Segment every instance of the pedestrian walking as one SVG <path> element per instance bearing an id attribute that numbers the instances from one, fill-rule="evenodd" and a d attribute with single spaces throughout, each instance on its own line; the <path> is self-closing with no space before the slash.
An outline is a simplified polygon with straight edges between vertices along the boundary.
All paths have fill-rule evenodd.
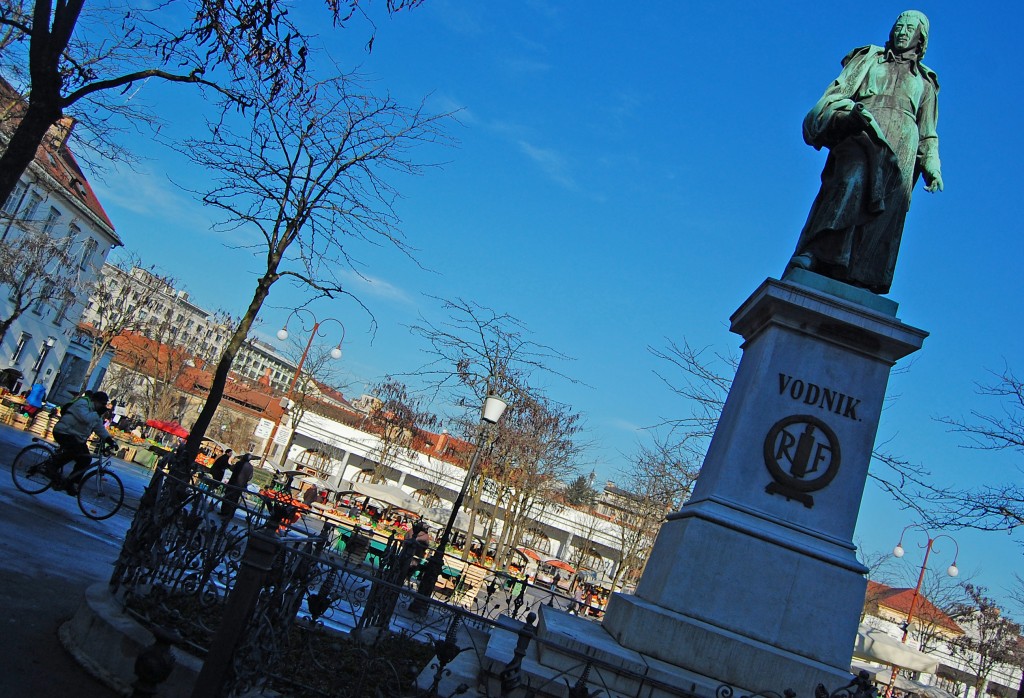
<path id="1" fill-rule="evenodd" d="M 584 591 L 582 585 L 576 587 L 573 597 L 573 606 L 569 613 L 579 616 L 582 612 L 585 605 L 584 601 L 585 597 Z"/>
<path id="2" fill-rule="evenodd" d="M 224 498 L 221 509 L 221 516 L 228 518 L 232 517 L 236 511 L 239 500 L 246 488 L 253 475 L 253 467 L 252 462 L 256 457 L 250 453 L 245 453 L 231 467 L 231 475 L 226 484 Z"/>

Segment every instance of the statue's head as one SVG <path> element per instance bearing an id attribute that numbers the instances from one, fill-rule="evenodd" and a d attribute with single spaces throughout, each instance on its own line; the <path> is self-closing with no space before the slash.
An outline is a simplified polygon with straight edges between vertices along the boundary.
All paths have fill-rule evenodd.
<path id="1" fill-rule="evenodd" d="M 927 50 L 929 27 L 929 20 L 922 12 L 914 10 L 908 10 L 899 15 L 891 30 L 887 47 L 895 52 L 902 53 L 916 48 L 918 58 L 923 58 Z"/>

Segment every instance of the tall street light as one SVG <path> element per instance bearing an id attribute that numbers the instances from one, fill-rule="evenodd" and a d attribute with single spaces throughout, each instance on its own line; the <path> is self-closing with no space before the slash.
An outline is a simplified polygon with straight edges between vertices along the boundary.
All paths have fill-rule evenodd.
<path id="1" fill-rule="evenodd" d="M 902 558 L 906 554 L 901 542 L 908 529 L 915 528 L 921 530 L 927 537 L 924 556 L 917 581 L 903 628 L 902 642 L 906 644 L 916 608 L 920 597 L 920 592 L 930 553 L 934 550 L 940 552 L 934 545 L 937 540 L 945 538 L 954 544 L 955 552 L 952 564 L 947 569 L 947 574 L 951 577 L 958 577 L 959 571 L 956 562 L 959 553 L 957 541 L 947 534 L 943 534 L 933 537 L 927 529 L 919 524 L 911 524 L 904 528 L 897 545 L 893 551 L 893 555 L 898 558 Z M 891 698 L 899 668 L 894 665 L 885 694 L 885 698 Z"/>
<path id="2" fill-rule="evenodd" d="M 316 316 L 306 308 L 297 308 L 289 314 L 282 328 L 275 334 L 279 340 L 284 341 L 289 337 L 287 326 L 292 317 L 303 312 L 308 314 L 313 323 L 307 343 L 290 383 L 288 391 L 282 402 L 282 406 L 288 409 L 291 404 L 297 382 L 315 337 L 324 335 L 319 334 L 320 326 L 324 323 L 331 321 L 338 323 L 341 328 L 341 337 L 337 345 L 329 351 L 332 359 L 337 360 L 341 358 L 342 354 L 341 346 L 345 336 L 345 326 L 338 320 L 331 317 L 326 318 L 322 321 L 317 320 Z M 261 459 L 265 461 L 283 419 L 283 414 L 281 419 L 276 422 L 268 439 Z M 302 329 L 306 331 L 305 324 Z"/>
<path id="3" fill-rule="evenodd" d="M 444 555 L 450 540 L 453 528 L 481 455 L 489 426 L 498 423 L 508 404 L 498 396 L 489 393 L 486 398 L 483 406 L 475 450 L 444 530 L 438 541 L 434 552 L 423 567 L 418 593 L 424 598 L 428 598 L 432 595 L 443 566 Z M 425 608 L 423 599 L 416 599 L 410 608 L 417 612 Z"/>
<path id="4" fill-rule="evenodd" d="M 56 343 L 56 339 L 52 335 L 45 340 L 45 341 L 41 347 L 40 353 L 33 367 L 34 373 L 32 381 L 32 385 L 38 383 L 40 373 L 49 353 Z"/>

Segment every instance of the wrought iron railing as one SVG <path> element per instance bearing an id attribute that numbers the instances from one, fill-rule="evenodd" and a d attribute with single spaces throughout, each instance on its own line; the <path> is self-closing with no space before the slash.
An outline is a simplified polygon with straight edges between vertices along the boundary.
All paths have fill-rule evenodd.
<path id="1" fill-rule="evenodd" d="M 289 525 L 295 511 L 274 497 L 246 498 L 231 516 L 222 515 L 224 497 L 208 482 L 195 484 L 158 469 L 146 491 L 114 569 L 110 584 L 127 611 L 143 622 L 178 637 L 180 646 L 205 659 L 192 697 L 239 695 L 263 689 L 294 697 L 447 696 L 471 689 L 485 696 L 619 696 L 615 688 L 625 677 L 637 690 L 671 689 L 676 696 L 688 693 L 564 647 L 556 648 L 563 658 L 558 671 L 548 671 L 543 679 L 523 668 L 524 659 L 545 643 L 534 627 L 540 605 L 568 608 L 573 600 L 502 573 L 491 573 L 457 594 L 458 582 L 446 598 L 423 600 L 417 593 L 398 539 L 378 540 L 372 554 L 358 530 L 349 531 L 310 511 Z M 514 657 L 496 668 L 484 655 L 488 639 L 498 632 L 514 634 Z M 458 659 L 468 652 L 476 654 L 468 663 Z M 731 689 L 725 686 L 719 698 L 729 698 Z"/>

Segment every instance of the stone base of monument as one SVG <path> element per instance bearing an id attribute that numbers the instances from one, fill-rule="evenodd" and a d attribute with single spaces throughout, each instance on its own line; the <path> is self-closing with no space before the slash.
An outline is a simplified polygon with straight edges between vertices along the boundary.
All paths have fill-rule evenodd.
<path id="1" fill-rule="evenodd" d="M 744 338 L 742 359 L 690 500 L 662 526 L 635 595 L 614 594 L 609 603 L 603 627 L 619 644 L 682 669 L 750 692 L 795 690 L 799 696 L 810 696 L 819 682 L 831 691 L 848 682 L 851 655 L 864 598 L 866 569 L 857 561 L 852 540 L 890 370 L 895 361 L 918 349 L 926 334 L 895 319 L 896 303 L 807 271 L 795 270 L 782 281 L 767 279 L 731 318 L 731 329 Z"/>
<path id="2" fill-rule="evenodd" d="M 850 682 L 849 668 L 858 617 L 850 622 L 835 611 L 853 603 L 863 604 L 865 585 L 862 575 L 810 559 L 800 559 L 800 554 L 762 541 L 756 546 L 742 534 L 711 522 L 694 519 L 666 523 L 661 538 L 670 541 L 678 537 L 702 542 L 704 554 L 675 566 L 681 579 L 694 581 L 687 589 L 689 604 L 671 604 L 695 609 L 696 613 L 686 614 L 633 595 L 615 594 L 609 603 L 603 629 L 620 644 L 669 664 L 707 677 L 706 683 L 725 684 L 752 693 L 771 691 L 780 694 L 791 688 L 800 696 L 811 696 L 819 683 L 831 691 Z M 745 580 L 746 588 L 729 599 L 730 580 Z M 722 603 L 733 606 L 731 612 L 716 614 Z M 805 579 L 814 596 L 803 599 Z M 726 559 L 722 556 L 742 555 L 741 559 Z M 705 606 L 698 599 L 702 596 L 709 600 Z"/>
<path id="3" fill-rule="evenodd" d="M 804 270 L 793 270 L 781 281 L 768 278 L 731 317 L 731 329 L 744 338 L 742 358 L 690 500 L 661 527 L 635 594 L 613 594 L 601 626 L 543 607 L 536 638 L 517 669 L 540 696 L 557 696 L 590 665 L 587 684 L 613 695 L 676 696 L 715 696 L 722 685 L 747 693 L 794 691 L 801 698 L 810 698 L 821 683 L 829 693 L 849 684 L 851 658 L 864 599 L 866 569 L 856 558 L 853 536 L 891 367 L 901 358 L 919 349 L 927 333 L 898 321 L 895 302 Z M 515 633 L 498 631 L 489 640 L 483 674 L 495 681 L 506 671 L 517 640 Z"/>
<path id="4" fill-rule="evenodd" d="M 604 691 L 596 695 L 623 696 L 643 696 L 647 698 L 709 698 L 725 695 L 749 695 L 759 692 L 753 687 L 725 683 L 719 676 L 702 674 L 623 646 L 600 624 L 542 605 L 536 636 L 515 669 L 515 684 L 520 690 L 539 697 L 564 697 L 583 678 L 589 692 Z M 514 658 L 518 636 L 514 627 L 520 624 L 510 620 L 493 631 L 487 641 L 486 649 L 475 669 L 463 669 L 461 673 L 447 678 L 441 688 L 453 691 L 459 683 L 473 687 L 475 675 L 480 683 L 464 695 L 471 696 L 520 695 L 510 691 L 508 669 Z M 851 678 L 850 672 L 833 672 L 826 666 L 812 677 L 823 683 L 830 692 L 847 685 Z M 679 634 L 672 624 L 687 625 L 690 621 L 665 615 L 663 626 L 647 628 L 654 638 L 660 633 L 666 643 L 673 641 Z M 739 661 L 748 642 L 744 637 L 718 635 L 717 641 L 729 646 L 737 655 L 726 660 L 726 664 Z M 790 660 L 783 653 L 763 644 L 755 649 L 762 655 L 774 653 L 781 664 Z M 772 691 L 781 696 L 786 687 L 761 687 L 761 691 Z M 813 691 L 798 692 L 798 698 L 811 698 Z M 764 675 L 770 679 L 776 673 L 769 669 Z"/>
<path id="5" fill-rule="evenodd" d="M 565 696 L 586 672 L 585 682 L 591 692 L 598 689 L 605 691 L 597 695 L 624 696 L 643 696 L 651 698 L 692 698 L 696 696 L 714 696 L 721 683 L 714 679 L 701 676 L 621 646 L 599 624 L 551 607 L 541 606 L 536 636 L 516 669 L 514 683 L 523 691 L 527 689 L 535 696 Z M 520 622 L 508 620 L 491 633 L 479 669 L 486 685 L 467 695 L 505 695 L 510 690 L 508 668 L 514 657 L 518 636 L 515 631 Z"/>

